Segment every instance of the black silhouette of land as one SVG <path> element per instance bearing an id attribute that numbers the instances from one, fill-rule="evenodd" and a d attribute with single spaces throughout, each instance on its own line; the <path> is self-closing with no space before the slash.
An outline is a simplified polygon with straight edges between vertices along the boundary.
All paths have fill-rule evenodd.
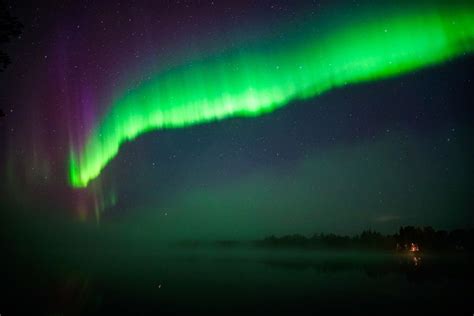
<path id="1" fill-rule="evenodd" d="M 11 62 L 11 59 L 9 55 L 4 49 L 4 44 L 10 43 L 12 39 L 19 36 L 22 32 L 23 26 L 16 17 L 11 15 L 5 2 L 0 0 L 0 72 L 3 72 L 6 68 Z M 0 119 L 6 116 L 4 112 L 0 108 Z"/>
<path id="2" fill-rule="evenodd" d="M 12 39 L 19 36 L 22 32 L 23 26 L 16 17 L 11 15 L 5 2 L 0 0 L 0 71 L 2 71 L 11 63 L 11 59 L 9 55 L 3 50 L 4 44 L 10 43 Z"/>
<path id="3" fill-rule="evenodd" d="M 313 234 L 310 238 L 300 234 L 295 234 L 279 236 L 269 236 L 263 239 L 246 242 L 231 240 L 221 240 L 211 243 L 215 246 L 222 247 L 250 246 L 272 248 L 297 248 L 304 249 L 367 250 L 400 251 L 422 251 L 437 252 L 439 251 L 474 252 L 474 229 L 458 229 L 450 231 L 442 230 L 436 230 L 430 226 L 424 227 L 406 226 L 400 228 L 398 232 L 394 234 L 384 235 L 376 231 L 370 230 L 366 230 L 359 234 L 352 236 L 332 234 Z M 208 245 L 210 244 L 198 241 L 181 241 L 177 245 L 183 247 L 196 247 Z"/>

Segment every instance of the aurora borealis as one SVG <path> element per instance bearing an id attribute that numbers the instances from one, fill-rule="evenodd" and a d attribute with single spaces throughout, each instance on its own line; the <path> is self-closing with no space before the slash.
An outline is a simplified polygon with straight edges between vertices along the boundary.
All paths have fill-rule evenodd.
<path id="1" fill-rule="evenodd" d="M 143 133 L 155 129 L 178 128 L 236 116 L 257 116 L 274 110 L 295 100 L 313 97 L 333 88 L 355 83 L 385 78 L 439 63 L 474 50 L 474 7 L 468 5 L 464 7 L 447 8 L 443 10 L 427 8 L 413 9 L 382 19 L 348 23 L 344 27 L 315 38 L 304 38 L 301 42 L 285 47 L 276 49 L 270 53 L 244 51 L 210 58 L 204 61 L 199 61 L 158 74 L 138 87 L 129 91 L 115 101 L 97 126 L 89 132 L 83 149 L 72 149 L 69 169 L 70 183 L 76 187 L 84 187 L 101 172 L 110 159 L 116 155 L 122 142 L 132 140 Z"/>
<path id="2" fill-rule="evenodd" d="M 230 315 L 277 315 L 349 314 L 356 310 L 364 314 L 468 314 L 473 312 L 474 192 L 474 2 L 470 0 L 221 0 L 63 0 L 0 0 L 0 293 L 0 315 Z"/>
<path id="3" fill-rule="evenodd" d="M 0 171 L 5 180 L 0 186 L 7 202 L 27 209 L 31 204 L 46 209 L 31 214 L 59 214 L 69 219 L 106 227 L 116 220 L 139 223 L 164 238 L 188 235 L 205 237 L 230 235 L 251 237 L 280 232 L 312 232 L 316 230 L 353 231 L 373 225 L 387 230 L 422 219 L 451 228 L 469 221 L 470 190 L 467 184 L 472 154 L 470 96 L 474 9 L 467 0 L 447 4 L 441 1 L 378 3 L 345 1 L 288 3 L 284 2 L 182 3 L 157 4 L 146 1 L 133 4 L 85 3 L 59 5 L 48 3 L 35 7 L 11 4 L 11 12 L 25 22 L 25 32 L 6 46 L 13 62 L 3 73 L 2 101 Z"/>

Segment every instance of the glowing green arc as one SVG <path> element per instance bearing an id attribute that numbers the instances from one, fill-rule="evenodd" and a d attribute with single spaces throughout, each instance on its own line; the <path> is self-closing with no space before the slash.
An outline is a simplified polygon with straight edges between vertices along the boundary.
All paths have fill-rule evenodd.
<path id="1" fill-rule="evenodd" d="M 335 31 L 322 39 L 309 39 L 303 43 L 275 51 L 271 56 L 256 52 L 220 56 L 213 59 L 181 67 L 160 75 L 125 95 L 112 105 L 108 113 L 93 131 L 80 151 L 70 150 L 69 178 L 73 187 L 85 187 L 92 179 L 96 178 L 111 159 L 117 155 L 120 145 L 148 131 L 167 128 L 178 128 L 236 116 L 257 116 L 274 110 L 294 100 L 316 96 L 332 88 L 344 85 L 389 77 L 438 63 L 474 51 L 474 7 L 467 7 L 454 10 L 413 12 L 366 24 L 356 24 L 348 28 Z"/>

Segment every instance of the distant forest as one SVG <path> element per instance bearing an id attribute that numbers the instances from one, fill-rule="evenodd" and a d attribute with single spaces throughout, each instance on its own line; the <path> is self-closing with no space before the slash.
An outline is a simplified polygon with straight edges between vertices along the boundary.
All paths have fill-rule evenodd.
<path id="1" fill-rule="evenodd" d="M 247 241 L 248 242 L 233 240 L 219 240 L 212 243 L 193 240 L 181 241 L 174 245 L 179 247 L 192 248 L 206 246 L 213 246 L 229 248 L 233 247 L 246 246 L 276 248 L 328 249 L 347 249 L 370 250 L 399 251 L 441 251 L 474 252 L 474 229 L 458 229 L 450 231 L 440 230 L 435 230 L 431 226 L 423 227 L 406 226 L 400 228 L 396 234 L 390 235 L 384 235 L 378 232 L 371 230 L 367 230 L 355 236 L 348 236 L 332 234 L 315 234 L 310 237 L 298 234 L 286 235 L 279 237 L 272 235 L 261 240 Z"/>
<path id="2" fill-rule="evenodd" d="M 293 247 L 316 248 L 345 248 L 368 249 L 395 250 L 409 250 L 413 243 L 421 251 L 474 251 L 474 229 L 459 229 L 451 231 L 440 230 L 436 230 L 429 226 L 423 227 L 406 226 L 400 227 L 399 232 L 393 235 L 384 235 L 378 232 L 370 230 L 364 231 L 361 234 L 353 236 L 344 236 L 333 234 L 316 234 L 308 238 L 302 235 L 297 234 L 281 236 L 281 237 L 270 236 L 259 241 L 255 241 L 255 245 L 269 247 Z"/>

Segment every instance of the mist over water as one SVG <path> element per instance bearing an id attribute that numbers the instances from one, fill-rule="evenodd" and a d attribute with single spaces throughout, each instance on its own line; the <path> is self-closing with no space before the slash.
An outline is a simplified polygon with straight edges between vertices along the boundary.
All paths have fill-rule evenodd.
<path id="1" fill-rule="evenodd" d="M 6 295 L 0 300 L 5 311 L 26 311 L 31 307 L 22 305 L 16 298 L 21 297 L 40 310 L 52 314 L 57 313 L 99 315 L 124 312 L 138 315 L 163 312 L 176 313 L 205 311 L 223 313 L 274 312 L 295 313 L 330 312 L 350 312 L 354 305 L 367 312 L 400 313 L 407 305 L 415 312 L 448 312 L 454 304 L 458 311 L 468 311 L 473 307 L 470 295 L 473 289 L 472 256 L 463 252 L 446 254 L 425 252 L 421 254 L 399 253 L 393 251 L 333 250 L 307 250 L 295 248 L 264 248 L 248 242 L 233 243 L 227 242 L 181 243 L 152 239 L 145 235 L 126 234 L 120 229 L 89 226 L 38 220 L 37 224 L 10 231 L 4 231 L 3 240 L 8 241 L 3 262 L 4 276 L 1 289 Z M 434 296 L 443 296 L 442 300 L 433 301 Z"/>
<path id="2" fill-rule="evenodd" d="M 474 310 L 474 229 L 472 176 L 474 172 L 474 7 L 472 1 L 318 1 L 98 1 L 16 0 L 0 6 L 0 64 L 10 57 L 11 63 L 0 75 L 0 170 L 0 315 L 161 315 L 230 314 L 347 315 L 362 314 L 433 315 L 472 314 Z M 3 36 L 4 25 L 14 25 L 17 17 L 25 29 Z"/>

